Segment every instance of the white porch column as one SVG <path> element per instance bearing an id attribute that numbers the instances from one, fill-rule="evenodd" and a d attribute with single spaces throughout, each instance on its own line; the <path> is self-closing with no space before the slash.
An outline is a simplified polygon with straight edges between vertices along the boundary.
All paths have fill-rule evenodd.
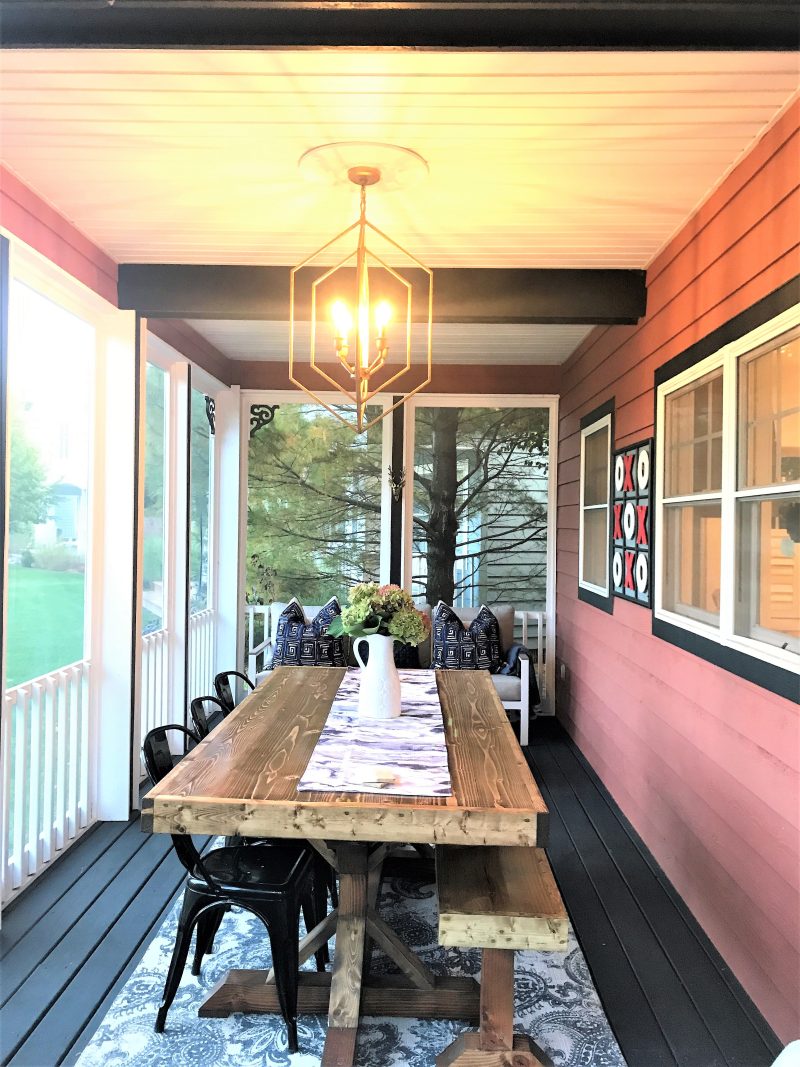
<path id="1" fill-rule="evenodd" d="M 132 694 L 134 682 L 133 650 L 136 621 L 135 598 L 135 564 L 137 551 L 134 512 L 137 461 L 137 390 L 134 312 L 114 312 L 98 330 L 96 377 L 97 393 L 94 473 L 92 491 L 97 497 L 92 505 L 93 519 L 90 561 L 92 598 L 90 646 L 94 716 L 90 734 L 95 752 L 95 819 L 120 820 L 129 818 L 130 759 L 132 747 Z"/>
<path id="2" fill-rule="evenodd" d="M 217 534 L 214 558 L 215 603 L 217 608 L 215 654 L 215 671 L 237 667 L 241 664 L 239 643 L 241 606 L 239 600 L 239 554 L 245 548 L 240 536 L 240 492 L 246 491 L 241 478 L 241 447 L 246 448 L 246 437 L 243 445 L 240 423 L 240 386 L 233 386 L 228 389 L 222 389 L 215 395 L 216 413 L 217 464 L 215 470 L 215 491 Z"/>
<path id="3" fill-rule="evenodd" d="M 166 448 L 168 459 L 168 494 L 164 504 L 164 526 L 167 544 L 166 558 L 167 584 L 165 623 L 168 635 L 168 722 L 185 724 L 187 720 L 188 628 L 189 595 L 188 582 L 189 532 L 190 423 L 191 419 L 191 368 L 188 363 L 176 362 L 169 367 L 169 412 Z"/>

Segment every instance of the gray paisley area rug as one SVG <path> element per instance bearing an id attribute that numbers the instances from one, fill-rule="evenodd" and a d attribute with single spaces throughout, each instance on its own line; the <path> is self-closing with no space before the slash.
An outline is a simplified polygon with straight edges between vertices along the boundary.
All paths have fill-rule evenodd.
<path id="1" fill-rule="evenodd" d="M 192 978 L 188 966 L 168 1016 L 164 1035 L 155 1034 L 153 1027 L 174 940 L 179 903 L 175 905 L 78 1060 L 80 1067 L 301 1067 L 317 1067 L 325 1040 L 326 1017 L 301 1014 L 298 1021 L 300 1053 L 289 1054 L 283 1024 L 278 1016 L 233 1015 L 226 1019 L 200 1019 L 197 1007 L 228 969 L 269 967 L 269 943 L 261 923 L 247 912 L 227 912 L 216 940 L 213 954 L 205 958 L 200 978 Z M 572 932 L 565 953 L 518 952 L 515 965 L 515 1030 L 529 1034 L 554 1067 L 625 1067 L 624 1060 L 602 1009 L 583 956 Z M 384 883 L 380 904 L 381 915 L 435 973 L 480 977 L 480 952 L 438 946 L 435 887 L 396 879 Z M 433 1067 L 437 1055 L 468 1027 L 463 1022 L 369 1017 L 360 1025 L 357 1052 L 358 1067 Z M 388 958 L 374 951 L 372 973 L 389 973 L 397 968 Z M 304 966 L 313 970 L 313 959 Z"/>

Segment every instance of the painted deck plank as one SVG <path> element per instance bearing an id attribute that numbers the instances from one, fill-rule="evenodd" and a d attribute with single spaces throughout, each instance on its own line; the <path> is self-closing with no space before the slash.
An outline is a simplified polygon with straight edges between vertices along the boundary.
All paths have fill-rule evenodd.
<path id="1" fill-rule="evenodd" d="M 529 759 L 551 813 L 548 854 L 605 1009 L 630 1067 L 687 1067 L 671 1050 L 673 1024 L 654 1011 L 650 972 L 632 964 L 638 960 L 628 924 L 605 899 L 611 885 L 617 893 L 621 882 L 652 933 L 649 944 L 662 954 L 684 989 L 679 1012 L 696 1014 L 691 1026 L 716 1037 L 718 1057 L 702 1067 L 767 1067 L 779 1050 L 774 1035 L 741 989 L 577 749 L 557 724 L 539 721 Z M 2 945 L 30 945 L 33 970 L 9 1001 L 3 1022 L 3 1048 L 13 1048 L 8 1064 L 47 1067 L 73 1063 L 140 957 L 183 879 L 165 834 L 149 840 L 135 819 L 128 824 L 102 824 L 47 871 L 3 917 Z M 114 845 L 119 855 L 127 848 L 130 861 L 122 865 L 98 898 L 92 872 Z M 90 921 L 78 918 L 68 932 L 52 923 L 40 923 L 67 895 L 77 918 L 87 909 Z M 598 879 L 598 869 L 617 871 L 619 877 Z M 6 1039 L 6 1022 L 16 1035 L 13 1044 Z M 71 959 L 68 947 L 77 947 L 79 959 Z"/>
<path id="2" fill-rule="evenodd" d="M 134 865 L 130 869 L 135 870 L 137 853 L 148 843 L 144 834 L 121 833 L 101 854 L 96 854 L 88 870 L 55 901 L 50 906 L 40 921 L 33 925 L 3 958 L 3 986 L 0 1006 L 4 1005 L 16 992 L 32 972 L 54 948 L 58 937 L 67 937 L 73 927 L 90 908 L 103 907 L 103 894 L 129 863 Z"/>
<path id="3" fill-rule="evenodd" d="M 4 960 L 11 950 L 62 896 L 65 892 L 90 870 L 97 859 L 126 830 L 128 823 L 105 822 L 98 824 L 85 834 L 77 847 L 69 847 L 36 882 L 5 908 L 0 929 L 0 955 Z"/>
<path id="4" fill-rule="evenodd" d="M 160 863 L 166 854 L 165 841 L 154 836 L 146 839 L 143 847 L 134 854 L 118 876 L 95 902 L 87 902 L 87 907 L 65 935 L 59 938 L 59 930 L 53 927 L 53 937 L 58 939 L 36 969 L 11 996 L 0 1011 L 0 1062 L 7 1063 L 30 1033 L 52 1009 L 76 973 L 83 969 L 98 944 L 108 937 L 114 922 L 147 883 L 154 866 Z M 153 909 L 155 902 L 146 901 L 147 906 Z"/>
<path id="5" fill-rule="evenodd" d="M 565 825 L 583 864 L 589 870 L 598 901 L 610 919 L 614 934 L 630 963 L 632 974 L 657 1017 L 666 1045 L 678 1067 L 768 1067 L 780 1047 L 776 1039 L 679 898 L 575 746 L 556 724 L 540 724 L 545 730 L 530 753 L 536 776 L 550 806 L 552 835 L 556 824 Z M 651 1049 L 631 1046 L 629 1031 L 633 1022 L 637 1043 L 643 1035 L 629 1003 L 620 1009 L 606 996 L 610 987 L 594 974 L 610 1020 L 629 1064 L 652 1063 L 658 1043 L 653 1036 Z M 569 868 L 564 869 L 550 849 L 551 862 L 568 905 L 570 899 Z M 597 964 L 587 940 L 594 935 L 593 929 L 583 928 L 579 916 L 572 917 L 591 968 Z"/>

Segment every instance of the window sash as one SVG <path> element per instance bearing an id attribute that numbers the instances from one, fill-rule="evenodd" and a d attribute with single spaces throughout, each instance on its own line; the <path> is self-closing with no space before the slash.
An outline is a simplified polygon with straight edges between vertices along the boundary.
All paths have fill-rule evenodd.
<path id="1" fill-rule="evenodd" d="M 609 544 L 610 522 L 611 437 L 611 415 L 607 414 L 581 430 L 580 443 L 580 477 L 578 581 L 579 587 L 605 597 L 609 595 L 610 585 Z M 605 511 L 605 552 L 604 556 L 605 578 L 603 585 L 599 585 L 584 578 L 585 544 L 585 530 L 584 515 L 588 512 Z M 584 503 L 586 479 L 586 439 L 604 428 L 606 432 L 606 497 L 605 502 L 590 504 Z"/>
<path id="2" fill-rule="evenodd" d="M 671 504 L 721 501 L 721 579 L 719 625 L 711 625 L 700 617 L 688 617 L 664 607 L 664 536 L 655 537 L 654 581 L 654 610 L 656 617 L 675 626 L 778 666 L 800 673 L 800 656 L 793 652 L 736 633 L 735 577 L 737 565 L 736 510 L 740 500 L 756 500 L 800 492 L 800 482 L 738 489 L 738 473 L 741 435 L 744 431 L 744 422 L 740 419 L 739 378 L 746 363 L 783 335 L 800 326 L 800 305 L 796 305 L 694 365 L 658 387 L 656 398 L 656 458 L 655 511 L 659 530 L 665 530 L 665 509 Z M 719 369 L 723 370 L 722 486 L 720 492 L 670 497 L 665 496 L 666 428 L 666 398 Z"/>

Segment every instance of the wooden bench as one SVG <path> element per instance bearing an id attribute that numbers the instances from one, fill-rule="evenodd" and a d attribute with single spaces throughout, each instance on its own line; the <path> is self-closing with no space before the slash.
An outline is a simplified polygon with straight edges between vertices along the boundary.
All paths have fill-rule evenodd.
<path id="1" fill-rule="evenodd" d="M 437 846 L 436 855 L 439 908 L 439 944 L 446 946 L 483 949 L 480 1000 L 480 1031 L 462 1035 L 436 1058 L 436 1067 L 542 1067 L 527 1036 L 513 1033 L 514 950 L 566 951 L 568 936 L 568 917 L 543 849 L 524 847 L 479 847 Z"/>

